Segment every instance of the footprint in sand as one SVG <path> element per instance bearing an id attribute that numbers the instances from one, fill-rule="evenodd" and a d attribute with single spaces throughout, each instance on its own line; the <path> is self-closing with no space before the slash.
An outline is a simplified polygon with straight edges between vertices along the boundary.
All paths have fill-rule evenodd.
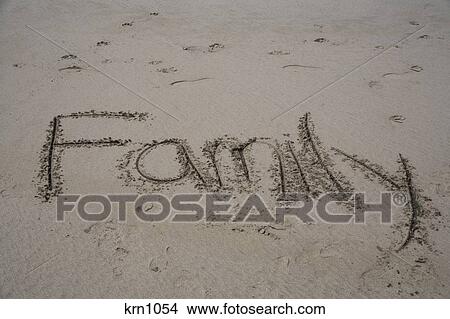
<path id="1" fill-rule="evenodd" d="M 77 56 L 72 54 L 69 54 L 61 56 L 60 60 L 61 58 L 61 60 L 76 59 L 77 57 Z"/>
<path id="2" fill-rule="evenodd" d="M 223 44 L 219 43 L 213 43 L 207 47 L 199 46 L 189 46 L 183 47 L 183 50 L 194 53 L 198 52 L 203 53 L 213 53 L 218 51 L 224 48 L 225 47 Z"/>
<path id="3" fill-rule="evenodd" d="M 158 273 L 163 271 L 167 269 L 169 265 L 169 261 L 173 252 L 173 250 L 169 245 L 165 250 L 163 254 L 157 256 L 152 258 L 151 259 L 149 263 L 149 269 L 151 272 Z"/>
<path id="4" fill-rule="evenodd" d="M 290 52 L 288 51 L 278 50 L 274 50 L 272 51 L 271 51 L 267 54 L 271 55 L 275 55 L 277 56 L 284 55 L 290 55 Z"/>
<path id="5" fill-rule="evenodd" d="M 158 273 L 163 271 L 167 269 L 169 265 L 169 262 L 166 256 L 160 255 L 162 256 L 158 256 L 151 259 L 149 263 L 149 269 L 151 272 Z"/>
<path id="6" fill-rule="evenodd" d="M 322 32 L 322 30 L 324 26 L 319 24 L 315 24 L 312 26 L 320 32 Z"/>
<path id="7" fill-rule="evenodd" d="M 423 69 L 423 68 L 417 65 L 412 65 L 414 66 L 409 67 L 408 71 L 398 73 L 392 72 L 386 73 L 381 76 L 385 78 L 390 77 L 394 77 L 394 78 L 403 76 L 404 75 L 414 72 L 416 72 L 417 73 L 422 71 Z"/>
<path id="8" fill-rule="evenodd" d="M 399 123 L 403 123 L 406 119 L 404 116 L 400 115 L 392 115 L 394 116 L 390 116 L 389 119 L 393 122 Z"/>
<path id="9" fill-rule="evenodd" d="M 4 175 L 0 175 L 0 198 L 5 198 L 11 195 L 16 188 L 17 186 L 14 182 L 12 175 L 8 173 Z"/>
<path id="10" fill-rule="evenodd" d="M 157 65 L 162 63 L 164 61 L 160 60 L 155 60 L 148 62 L 148 64 L 153 65 Z"/>
<path id="11" fill-rule="evenodd" d="M 123 246 L 123 242 L 126 235 L 124 232 L 123 226 L 116 223 L 111 220 L 104 222 L 94 223 L 83 231 L 93 240 L 93 242 L 96 246 L 97 252 L 108 264 L 111 268 L 114 277 L 118 277 L 122 275 L 124 270 L 124 266 L 126 259 L 131 252 Z"/>
<path id="12" fill-rule="evenodd" d="M 370 88 L 374 88 L 378 89 L 382 88 L 382 86 L 380 82 L 378 81 L 373 80 L 369 82 L 368 85 Z"/>
<path id="13" fill-rule="evenodd" d="M 72 66 L 66 67 L 58 69 L 58 71 L 67 71 L 80 72 L 85 69 L 82 69 L 84 68 L 74 65 Z"/>
<path id="14" fill-rule="evenodd" d="M 314 39 L 313 42 L 323 44 L 327 43 L 328 44 L 334 46 L 338 46 L 343 44 L 346 43 L 341 41 L 339 42 L 334 42 L 336 41 L 331 42 L 331 41 L 325 38 L 321 37 Z"/>
<path id="15" fill-rule="evenodd" d="M 224 45 L 220 43 L 214 43 L 210 45 L 209 44 L 208 51 L 209 52 L 215 52 L 219 50 L 224 48 Z"/>
<path id="16" fill-rule="evenodd" d="M 178 71 L 175 67 L 170 67 L 166 68 L 160 68 L 156 70 L 157 72 L 164 73 L 174 73 Z"/>
<path id="17" fill-rule="evenodd" d="M 100 41 L 96 43 L 96 46 L 102 47 L 100 46 L 106 46 L 110 44 L 110 42 L 108 41 Z"/>
<path id="18" fill-rule="evenodd" d="M 283 273 L 288 273 L 291 261 L 291 258 L 288 256 L 280 256 L 274 259 L 274 268 L 276 268 L 278 272 Z"/>

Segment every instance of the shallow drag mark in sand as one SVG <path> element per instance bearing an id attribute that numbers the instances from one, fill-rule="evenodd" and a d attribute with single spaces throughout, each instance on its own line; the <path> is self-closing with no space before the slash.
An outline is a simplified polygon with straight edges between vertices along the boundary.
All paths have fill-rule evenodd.
<path id="1" fill-rule="evenodd" d="M 312 66 L 296 64 L 290 64 L 282 66 L 282 69 L 303 69 L 301 68 L 308 69 L 323 69 L 320 67 L 316 66 Z"/>
<path id="2" fill-rule="evenodd" d="M 205 78 L 201 78 L 192 80 L 180 80 L 172 82 L 169 84 L 172 86 L 178 85 L 184 83 L 191 83 L 207 80 L 212 80 L 212 78 L 204 77 Z"/>

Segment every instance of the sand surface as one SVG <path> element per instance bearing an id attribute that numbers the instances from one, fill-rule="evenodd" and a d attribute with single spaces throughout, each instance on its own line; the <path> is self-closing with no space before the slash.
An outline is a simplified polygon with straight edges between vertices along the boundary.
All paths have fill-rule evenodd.
<path id="1" fill-rule="evenodd" d="M 137 298 L 175 297 L 212 298 L 435 298 L 450 297 L 450 160 L 450 2 L 434 0 L 366 1 L 297 0 L 265 1 L 194 0 L 148 1 L 140 0 L 50 1 L 0 0 L 0 298 L 132 297 Z M 306 224 L 293 217 L 281 225 L 221 223 L 143 223 L 130 212 L 126 222 L 120 224 L 114 214 L 106 221 L 91 224 L 81 220 L 76 213 L 68 213 L 64 222 L 56 222 L 56 194 L 69 194 L 231 192 L 238 199 L 251 192 L 260 192 L 272 208 L 280 191 L 330 192 L 340 190 L 367 192 L 369 200 L 377 201 L 380 191 L 402 191 L 415 197 L 405 207 L 394 209 L 392 224 L 381 224 L 376 217 L 361 225 Z M 156 183 L 142 175 L 164 178 L 176 176 L 181 164 L 176 160 L 182 144 L 198 171 L 171 183 Z M 165 142 L 150 156 L 145 148 L 154 143 Z M 134 164 L 144 151 L 140 173 Z M 240 154 L 247 159 L 246 168 L 235 158 Z M 216 151 L 215 161 L 207 156 Z M 279 161 L 284 169 L 281 179 Z"/>

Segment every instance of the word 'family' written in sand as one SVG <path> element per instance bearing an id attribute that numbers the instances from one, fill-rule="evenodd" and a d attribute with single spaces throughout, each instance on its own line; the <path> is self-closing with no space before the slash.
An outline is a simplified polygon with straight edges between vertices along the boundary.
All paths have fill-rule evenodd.
<path id="1" fill-rule="evenodd" d="M 185 139 L 169 138 L 149 143 L 134 142 L 130 139 L 116 139 L 112 138 L 65 140 L 61 120 L 68 119 L 80 121 L 87 118 L 94 119 L 110 119 L 130 121 L 147 121 L 149 117 L 148 113 L 128 112 L 106 112 L 88 111 L 55 116 L 50 124 L 46 141 L 41 152 L 38 180 L 38 196 L 45 201 L 51 201 L 64 190 L 63 161 L 64 150 L 75 148 L 90 148 L 117 147 L 125 150 L 117 160 L 118 178 L 127 189 L 131 187 L 140 192 L 161 192 L 178 186 L 189 185 L 201 192 L 255 192 L 266 186 L 275 198 L 283 198 L 286 193 L 300 192 L 315 197 L 328 192 L 353 192 L 355 188 L 347 177 L 337 169 L 332 157 L 325 148 L 317 135 L 309 112 L 299 118 L 296 140 L 292 140 L 289 134 L 284 135 L 283 141 L 266 137 L 253 137 L 246 140 L 226 136 L 206 141 L 202 147 L 200 157 L 195 153 Z M 397 171 L 393 173 L 388 171 L 380 165 L 336 147 L 331 147 L 332 154 L 350 165 L 352 169 L 360 170 L 366 179 L 377 182 L 389 191 L 403 191 L 409 195 L 409 209 L 408 234 L 403 245 L 407 244 L 419 227 L 418 221 L 424 213 L 423 204 L 423 196 L 420 191 L 414 184 L 414 170 L 405 156 L 398 154 Z M 151 157 L 157 157 L 159 152 L 161 162 L 173 160 L 178 164 L 172 171 L 162 173 L 149 164 Z M 168 149 L 172 149 L 173 159 L 168 159 L 165 155 Z M 266 166 L 260 165 L 262 160 L 270 163 Z"/>

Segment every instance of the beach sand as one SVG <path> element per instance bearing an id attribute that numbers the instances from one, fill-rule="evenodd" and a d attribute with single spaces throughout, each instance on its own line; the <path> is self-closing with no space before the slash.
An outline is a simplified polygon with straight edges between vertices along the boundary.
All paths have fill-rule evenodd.
<path id="1" fill-rule="evenodd" d="M 369 1 L 294 0 L 272 1 L 145 1 L 141 0 L 33 1 L 0 1 L 0 298 L 450 298 L 450 160 L 450 1 Z M 207 193 L 230 192 L 237 203 L 253 192 L 261 193 L 271 210 L 280 194 L 299 191 L 310 194 L 341 191 L 365 192 L 369 201 L 377 202 L 381 191 L 404 193 L 409 199 L 404 207 L 393 207 L 392 222 L 381 224 L 376 213 L 363 224 L 304 223 L 294 216 L 281 224 L 197 222 L 187 223 L 139 221 L 129 206 L 125 223 L 117 220 L 117 206 L 105 221 L 85 222 L 74 212 L 64 214 L 64 222 L 56 222 L 56 196 L 60 194 Z M 349 212 L 348 205 L 334 204 L 335 211 Z M 163 184 L 154 179 L 176 179 Z"/>

